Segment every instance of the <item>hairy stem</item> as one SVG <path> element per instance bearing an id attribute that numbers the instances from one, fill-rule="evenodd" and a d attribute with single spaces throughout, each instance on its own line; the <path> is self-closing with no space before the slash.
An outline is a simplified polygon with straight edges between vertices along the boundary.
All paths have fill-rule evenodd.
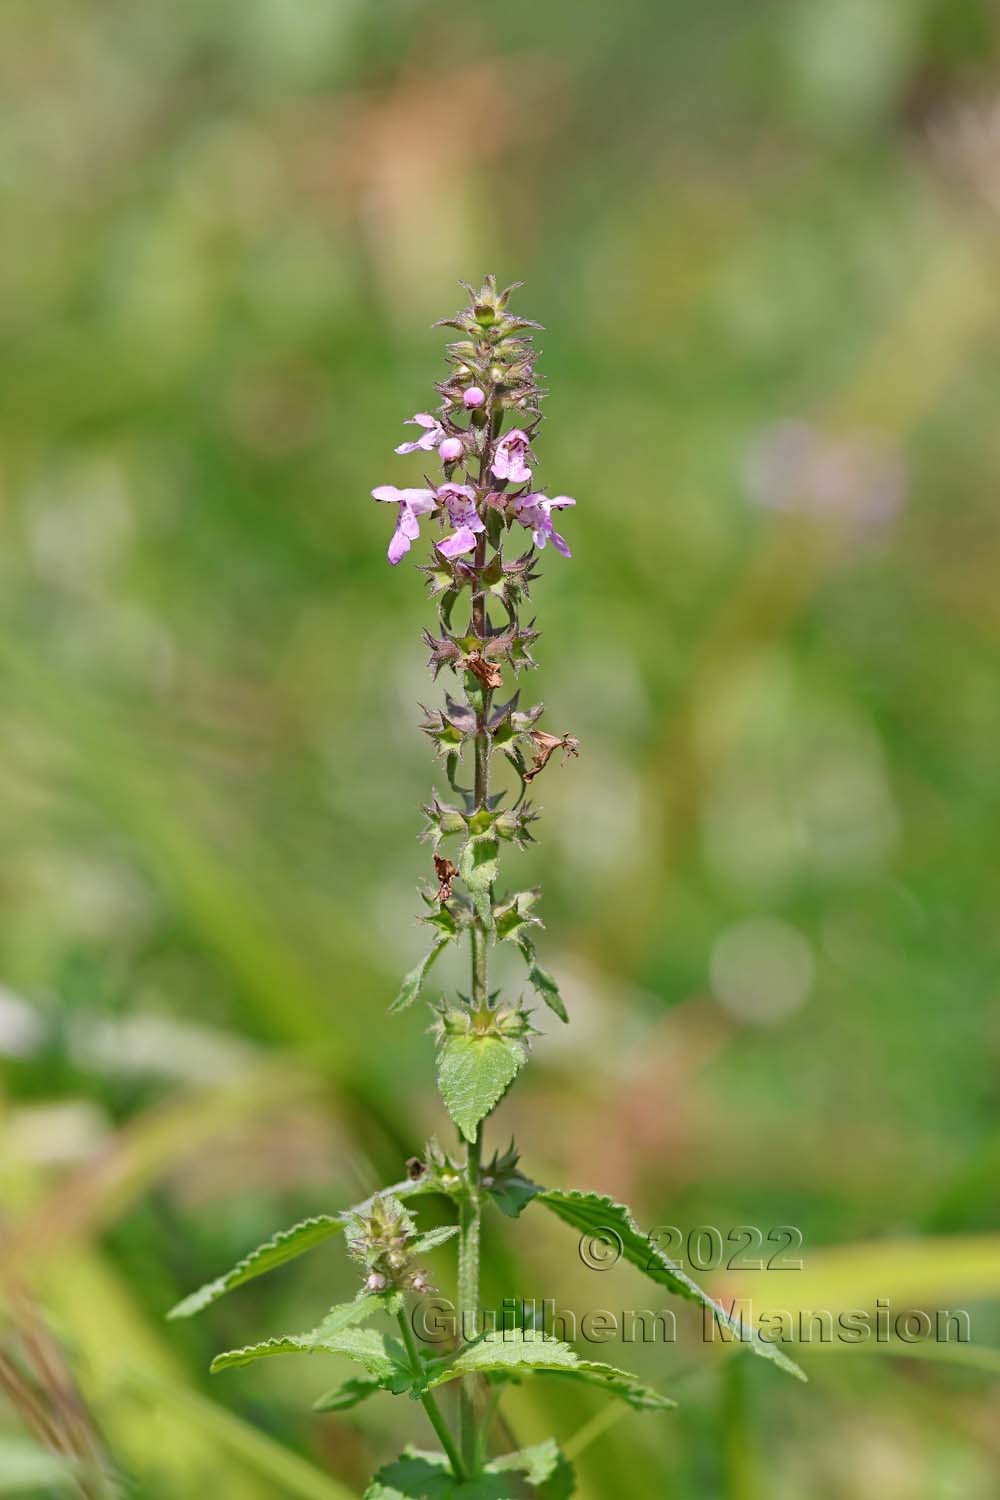
<path id="1" fill-rule="evenodd" d="M 481 1215 L 480 1184 L 482 1129 L 481 1123 L 467 1150 L 464 1197 L 461 1205 L 458 1280 L 459 1325 L 463 1338 L 475 1337 L 478 1327 Z M 465 1377 L 460 1394 L 460 1427 L 463 1461 L 474 1476 L 480 1464 L 480 1446 L 475 1405 L 476 1377 Z M 478 916 L 471 929 L 471 996 L 474 1010 L 482 1010 L 488 1003 L 488 965 L 487 932 Z M 475 806 L 480 809 L 486 805 L 489 789 L 489 749 L 486 723 L 492 694 L 484 689 L 475 743 Z M 480 595 L 473 598 L 473 625 L 480 637 L 485 634 L 486 616 L 484 598 Z M 486 539 L 479 536 L 474 561 L 477 574 L 485 567 Z"/>
<path id="2" fill-rule="evenodd" d="M 431 1392 L 425 1392 L 421 1397 L 421 1402 L 448 1459 L 454 1476 L 457 1480 L 462 1481 L 466 1476 L 466 1471 L 451 1434 L 435 1398 Z M 414 1375 L 419 1376 L 423 1370 L 406 1311 L 401 1311 L 398 1315 L 398 1323 Z"/>

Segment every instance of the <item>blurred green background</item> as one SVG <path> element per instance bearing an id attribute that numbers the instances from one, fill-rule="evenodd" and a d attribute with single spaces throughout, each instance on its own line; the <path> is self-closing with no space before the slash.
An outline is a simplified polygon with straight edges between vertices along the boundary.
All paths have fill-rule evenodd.
<path id="1" fill-rule="evenodd" d="M 384 1019 L 399 976 L 421 952 L 414 884 L 428 869 L 417 807 L 439 775 L 415 726 L 431 612 L 413 568 L 385 565 L 389 524 L 371 486 L 419 482 L 419 460 L 394 456 L 403 418 L 430 405 L 444 338 L 427 325 L 460 304 L 457 277 L 524 278 L 519 309 L 545 323 L 542 480 L 580 501 L 567 523 L 574 561 L 549 555 L 538 591 L 540 670 L 524 685 L 583 746 L 580 760 L 544 777 L 539 847 L 507 860 L 512 880 L 546 887 L 543 959 L 560 977 L 575 1024 L 544 1036 L 493 1137 L 516 1133 L 532 1176 L 628 1198 L 644 1225 L 800 1227 L 804 1272 L 700 1279 L 771 1305 L 968 1308 L 972 1346 L 804 1350 L 808 1387 L 702 1339 L 682 1308 L 677 1346 L 605 1351 L 679 1398 L 671 1417 L 623 1416 L 579 1448 L 581 1495 L 686 1500 L 980 1500 L 1000 1485 L 998 1012 L 1000 300 L 1000 15 L 987 0 L 628 0 L 487 6 L 374 0 L 7 0 L 1 19 L 0 874 L 0 1492 L 67 1494 L 24 1435 L 31 1404 L 101 1441 L 125 1494 L 165 1499 L 357 1496 L 373 1467 L 425 1433 L 419 1408 L 385 1398 L 339 1418 L 308 1414 L 337 1372 L 309 1359 L 208 1378 L 213 1351 L 313 1323 L 355 1280 L 335 1246 L 232 1296 L 193 1326 L 162 1322 L 175 1299 L 299 1216 L 342 1208 L 386 1180 L 441 1122 L 424 1015 Z M 569 1231 L 531 1217 L 490 1223 L 487 1292 L 552 1294 L 578 1309 L 651 1305 L 629 1272 L 588 1273 Z M 602 1406 L 540 1382 L 512 1394 L 509 1419 L 520 1441 L 579 1432 Z"/>

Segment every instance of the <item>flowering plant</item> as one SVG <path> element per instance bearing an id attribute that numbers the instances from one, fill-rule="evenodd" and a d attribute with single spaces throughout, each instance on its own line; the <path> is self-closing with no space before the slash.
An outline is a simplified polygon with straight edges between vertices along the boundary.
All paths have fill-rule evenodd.
<path id="1" fill-rule="evenodd" d="M 627 1208 L 595 1193 L 542 1188 L 522 1173 L 515 1145 L 485 1155 L 484 1126 L 525 1064 L 536 1027 L 522 997 L 509 1002 L 489 988 L 491 946 L 507 941 L 522 955 L 531 989 L 563 1023 L 569 1018 L 556 981 L 535 957 L 538 889 L 500 891 L 501 846 L 527 847 L 538 815 L 526 794 L 558 750 L 564 760 L 579 753 L 576 738 L 539 729 L 542 705 L 522 709 L 517 691 L 503 701 L 504 675 L 531 669 L 538 631 L 520 617 L 548 541 L 566 559 L 571 552 L 552 517 L 576 502 L 532 488 L 541 397 L 530 330 L 541 326 L 509 312 L 509 295 L 489 276 L 465 309 L 443 322 L 461 335 L 448 349 L 449 374 L 438 386 L 440 414 L 417 413 L 411 420 L 421 435 L 398 446 L 398 454 L 436 454 L 444 477 L 421 488 L 377 487 L 373 499 L 398 507 L 387 559 L 396 566 L 419 538 L 422 520 L 441 529 L 423 570 L 438 610 L 437 633 L 424 632 L 434 679 L 445 666 L 463 684 L 461 701 L 446 693 L 443 707 L 427 710 L 423 726 L 443 761 L 451 801 L 434 795 L 424 810 L 435 881 L 421 893 L 431 940 L 427 953 L 405 977 L 390 1013 L 414 1004 L 436 959 L 452 944 L 469 944 L 470 992 L 434 1006 L 438 1086 L 460 1141 L 456 1155 L 432 1141 L 408 1162 L 404 1179 L 345 1212 L 311 1218 L 278 1235 L 173 1309 L 172 1317 L 189 1317 L 231 1290 L 339 1233 L 360 1269 L 361 1285 L 353 1301 L 333 1307 L 315 1329 L 218 1355 L 211 1368 L 217 1371 L 288 1353 L 335 1353 L 359 1365 L 362 1372 L 318 1400 L 317 1411 L 342 1411 L 381 1391 L 420 1400 L 442 1447 L 440 1452 L 409 1451 L 378 1474 L 366 1493 L 368 1500 L 497 1500 L 529 1494 L 559 1500 L 574 1493 L 572 1466 L 553 1440 L 494 1457 L 494 1421 L 506 1382 L 546 1375 L 597 1387 L 639 1410 L 664 1411 L 675 1404 L 622 1370 L 580 1357 L 569 1345 L 530 1325 L 489 1327 L 479 1313 L 480 1236 L 484 1206 L 518 1219 L 529 1205 L 542 1207 L 584 1236 L 613 1237 L 623 1256 L 658 1284 L 704 1307 L 755 1351 L 798 1373 L 784 1354 L 738 1325 L 640 1231 Z M 454 1348 L 420 1348 L 415 1337 L 414 1302 L 433 1290 L 424 1257 L 450 1240 L 457 1240 L 457 1312 Z M 446 1199 L 454 1221 L 421 1233 L 408 1203 L 432 1193 Z M 458 1388 L 458 1432 L 454 1434 L 435 1392 L 454 1382 Z M 516 795 L 491 788 L 491 772 L 498 756 L 513 769 Z M 380 1314 L 394 1322 L 395 1334 L 376 1328 Z M 441 850 L 455 839 L 455 861 Z"/>

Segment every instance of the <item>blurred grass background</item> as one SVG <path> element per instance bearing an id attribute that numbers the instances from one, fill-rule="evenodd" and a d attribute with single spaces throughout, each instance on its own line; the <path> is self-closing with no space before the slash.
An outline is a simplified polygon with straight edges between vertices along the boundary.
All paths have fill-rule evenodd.
<path id="1" fill-rule="evenodd" d="M 0 544 L 0 1258 L 3 1368 L 69 1419 L 68 1370 L 127 1494 L 167 1499 L 358 1495 L 370 1469 L 423 1432 L 419 1411 L 388 1400 L 318 1420 L 307 1409 L 336 1372 L 293 1359 L 209 1380 L 214 1350 L 312 1323 L 354 1280 L 336 1248 L 232 1296 L 195 1326 L 163 1324 L 166 1308 L 277 1227 L 363 1197 L 441 1124 L 422 1015 L 385 1022 L 393 987 L 421 950 L 413 886 L 428 864 L 416 807 L 439 776 L 415 727 L 430 612 L 412 569 L 386 567 L 387 524 L 369 489 L 419 477 L 392 449 L 441 370 L 441 337 L 426 326 L 458 305 L 457 277 L 525 278 L 519 308 L 546 323 L 543 481 L 575 496 L 572 563 L 545 557 L 537 690 L 583 755 L 545 780 L 540 846 L 507 862 L 512 880 L 546 886 L 544 958 L 564 983 L 575 1025 L 545 1038 L 495 1132 L 516 1132 L 532 1176 L 629 1198 L 644 1224 L 799 1226 L 806 1271 L 736 1285 L 769 1305 L 968 1307 L 974 1351 L 806 1350 L 806 1388 L 703 1343 L 682 1314 L 679 1345 L 620 1353 L 683 1403 L 673 1418 L 622 1417 L 579 1454 L 582 1494 L 730 1500 L 978 1500 L 998 1493 L 997 1298 L 1000 1293 L 998 919 L 1000 316 L 1000 16 L 986 0 L 638 1 L 454 7 L 423 0 L 221 0 L 138 6 L 119 0 L 8 0 L 0 19 L 1 363 Z M 492 1223 L 488 1291 L 554 1294 L 579 1309 L 650 1304 L 630 1275 L 586 1272 L 571 1235 L 531 1219 Z M 514 1393 L 510 1419 L 521 1441 L 583 1428 L 600 1406 L 539 1384 Z M 65 1494 L 0 1397 L 0 1492 Z"/>

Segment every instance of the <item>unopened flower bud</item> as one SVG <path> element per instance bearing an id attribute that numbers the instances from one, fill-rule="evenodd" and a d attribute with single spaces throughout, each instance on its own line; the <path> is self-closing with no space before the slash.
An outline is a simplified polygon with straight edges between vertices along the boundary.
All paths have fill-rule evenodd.
<path id="1" fill-rule="evenodd" d="M 481 406 L 485 401 L 485 393 L 477 386 L 471 386 L 464 392 L 463 399 L 465 407 L 471 409 Z"/>
<path id="2" fill-rule="evenodd" d="M 385 1290 L 387 1286 L 387 1279 L 381 1272 L 372 1272 L 367 1278 L 365 1282 L 366 1290 L 373 1293 L 381 1292 Z"/>
<path id="3" fill-rule="evenodd" d="M 444 463 L 452 463 L 461 458 L 463 451 L 463 443 L 458 437 L 447 438 L 440 443 L 439 448 L 440 457 Z"/>

